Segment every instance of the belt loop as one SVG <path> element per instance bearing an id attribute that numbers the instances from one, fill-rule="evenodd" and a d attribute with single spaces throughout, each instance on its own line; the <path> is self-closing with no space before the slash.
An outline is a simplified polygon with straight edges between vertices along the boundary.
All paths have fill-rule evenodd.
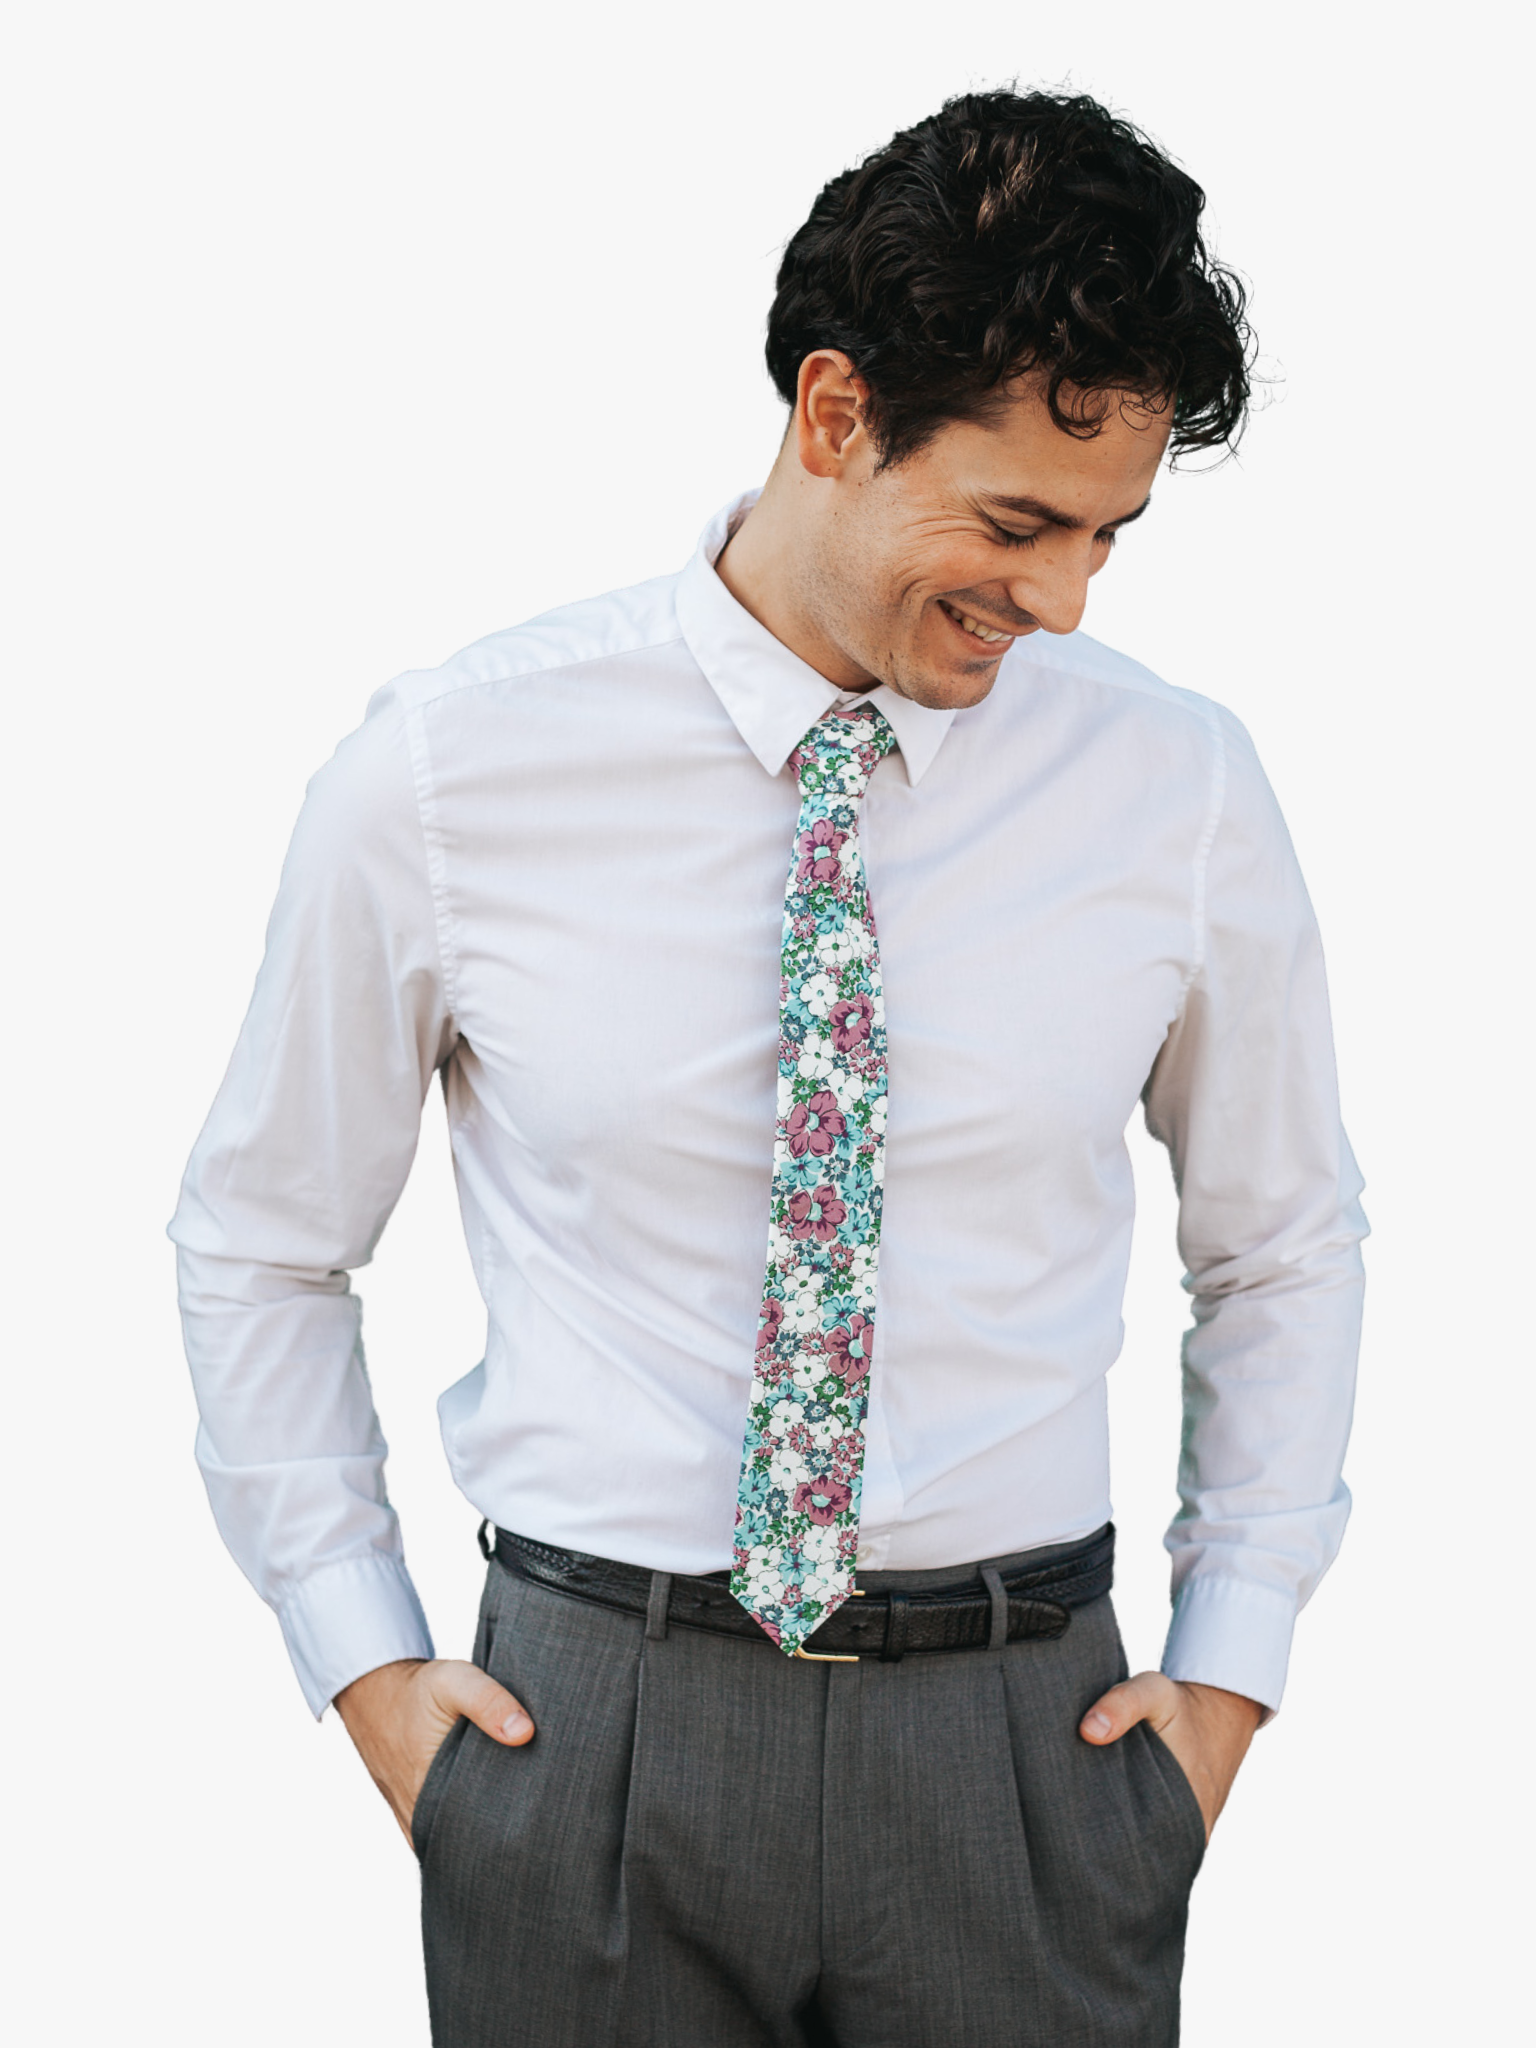
<path id="1" fill-rule="evenodd" d="M 905 1654 L 909 1615 L 909 1598 L 905 1593 L 891 1592 L 888 1596 L 886 1632 L 880 1654 L 881 1661 L 900 1661 Z"/>
<path id="2" fill-rule="evenodd" d="M 487 1536 L 487 1532 L 492 1526 L 489 1518 L 482 1518 L 477 1533 L 477 1542 L 483 1556 L 487 1562 L 492 1561 L 494 1554 L 494 1546 Z"/>
<path id="3" fill-rule="evenodd" d="M 1000 1650 L 1007 1644 L 1009 1629 L 1009 1613 L 1008 1596 L 996 1567 L 982 1567 L 981 1578 L 991 1598 L 991 1627 L 988 1645 L 989 1650 Z"/>
<path id="4" fill-rule="evenodd" d="M 668 1619 L 672 1585 L 672 1574 L 663 1572 L 652 1572 L 646 1616 L 645 1638 L 650 1641 L 666 1640 L 668 1632 Z"/>

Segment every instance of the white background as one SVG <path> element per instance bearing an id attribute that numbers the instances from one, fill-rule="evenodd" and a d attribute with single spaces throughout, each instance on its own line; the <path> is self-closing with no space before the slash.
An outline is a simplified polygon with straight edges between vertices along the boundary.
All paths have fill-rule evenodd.
<path id="1" fill-rule="evenodd" d="M 1074 81 L 1130 113 L 1206 184 L 1218 248 L 1248 275 L 1273 387 L 1237 465 L 1167 483 L 1093 592 L 1088 630 L 1234 707 L 1252 728 L 1289 816 L 1329 943 L 1345 1101 L 1376 1231 L 1346 1550 L 1300 1628 L 1287 1707 L 1256 1745 L 1195 1891 L 1187 1988 L 1187 2048 L 1513 2041 L 1529 2023 L 1527 1848 L 1529 1481 L 1528 941 L 1520 889 L 1530 740 L 1528 634 L 1516 632 L 1530 411 L 1513 10 L 1214 5 L 546 6 L 52 1 L 17 12 L 2 61 L 6 752 L 5 1550 L 8 2029 L 20 2043 L 425 2044 L 412 1861 L 335 1723 L 308 1720 L 272 1622 L 221 1551 L 196 1478 L 164 1220 L 247 999 L 277 869 L 304 783 L 382 681 L 540 609 L 680 564 L 714 505 L 766 471 L 781 424 L 759 353 L 777 253 L 826 177 L 968 84 Z M 432 1402 L 481 1350 L 434 1096 L 417 1174 L 361 1291 L 410 1556 L 443 1648 L 466 1647 L 479 1575 L 472 1516 L 441 1467 Z M 1134 1134 L 1144 1208 L 1114 1398 L 1123 1622 L 1134 1659 L 1156 1661 L 1167 1597 L 1158 1536 L 1172 1505 L 1180 1297 L 1164 1160 Z"/>

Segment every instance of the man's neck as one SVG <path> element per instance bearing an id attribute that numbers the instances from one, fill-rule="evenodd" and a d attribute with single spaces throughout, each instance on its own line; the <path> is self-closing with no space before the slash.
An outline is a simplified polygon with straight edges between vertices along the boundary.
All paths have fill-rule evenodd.
<path id="1" fill-rule="evenodd" d="M 735 600 L 784 646 L 842 691 L 865 691 L 878 681 L 851 660 L 823 631 L 801 596 L 809 580 L 801 572 L 803 554 L 810 541 L 809 509 L 800 494 L 813 486 L 802 476 L 789 477 L 780 462 L 772 471 L 762 493 L 715 561 L 715 570 Z"/>

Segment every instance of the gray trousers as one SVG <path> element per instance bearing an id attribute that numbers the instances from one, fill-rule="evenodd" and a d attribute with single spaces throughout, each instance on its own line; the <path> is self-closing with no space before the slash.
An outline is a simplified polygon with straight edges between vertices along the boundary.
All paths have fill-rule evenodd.
<path id="1" fill-rule="evenodd" d="M 433 1763 L 414 1814 L 433 2040 L 441 2048 L 1170 2048 L 1175 2041 L 1188 1892 L 1205 1848 L 1200 1809 L 1176 1761 L 1145 1726 L 1102 1751 L 1077 1736 L 1081 1713 L 1127 1669 L 1108 1597 L 1077 1611 L 1061 1639 L 843 1665 L 790 1661 L 777 1649 L 607 1610 L 514 1577 L 491 1564 L 474 1655 L 530 1709 L 538 1731 L 530 1746 L 509 1751 L 460 1721 Z M 915 1589 L 975 1577 L 969 1566 L 954 1573 L 860 1574 L 869 1588 Z"/>

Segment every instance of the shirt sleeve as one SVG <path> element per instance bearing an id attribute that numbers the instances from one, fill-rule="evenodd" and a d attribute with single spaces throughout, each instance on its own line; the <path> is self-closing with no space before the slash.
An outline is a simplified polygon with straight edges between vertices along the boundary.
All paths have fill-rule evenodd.
<path id="1" fill-rule="evenodd" d="M 254 995 L 223 1084 L 188 1166 L 170 1234 L 176 1243 L 184 1335 L 200 1413 L 197 1454 L 220 1531 L 241 1568 L 278 1615 L 305 1697 L 316 1715 L 351 1680 L 389 1660 L 433 1655 L 426 1620 L 405 1566 L 398 1522 L 384 1489 L 385 1448 L 369 1386 L 349 1270 L 368 1263 L 414 1159 L 423 1101 L 435 1070 L 452 1050 L 453 1030 L 406 720 L 382 692 L 379 707 L 312 782 L 287 856 Z"/>
<path id="2" fill-rule="evenodd" d="M 1276 1710 L 1283 1692 L 1294 1620 L 1337 1553 L 1351 1502 L 1340 1473 L 1351 1419 L 1363 1289 L 1361 1180 L 1340 1121 L 1330 1019 L 1320 938 L 1286 828 L 1246 731 L 1227 713 L 1217 713 L 1225 776 L 1204 872 L 1203 950 L 1183 1006 L 1154 1067 L 1144 1098 L 1148 1130 L 1169 1148 L 1179 1197 L 1179 1246 L 1195 1311 L 1183 1352 L 1184 1433 L 1179 1473 L 1180 1508 L 1168 1532 L 1175 1607 L 1162 1665 L 1168 1676 L 1230 1689 Z"/>

